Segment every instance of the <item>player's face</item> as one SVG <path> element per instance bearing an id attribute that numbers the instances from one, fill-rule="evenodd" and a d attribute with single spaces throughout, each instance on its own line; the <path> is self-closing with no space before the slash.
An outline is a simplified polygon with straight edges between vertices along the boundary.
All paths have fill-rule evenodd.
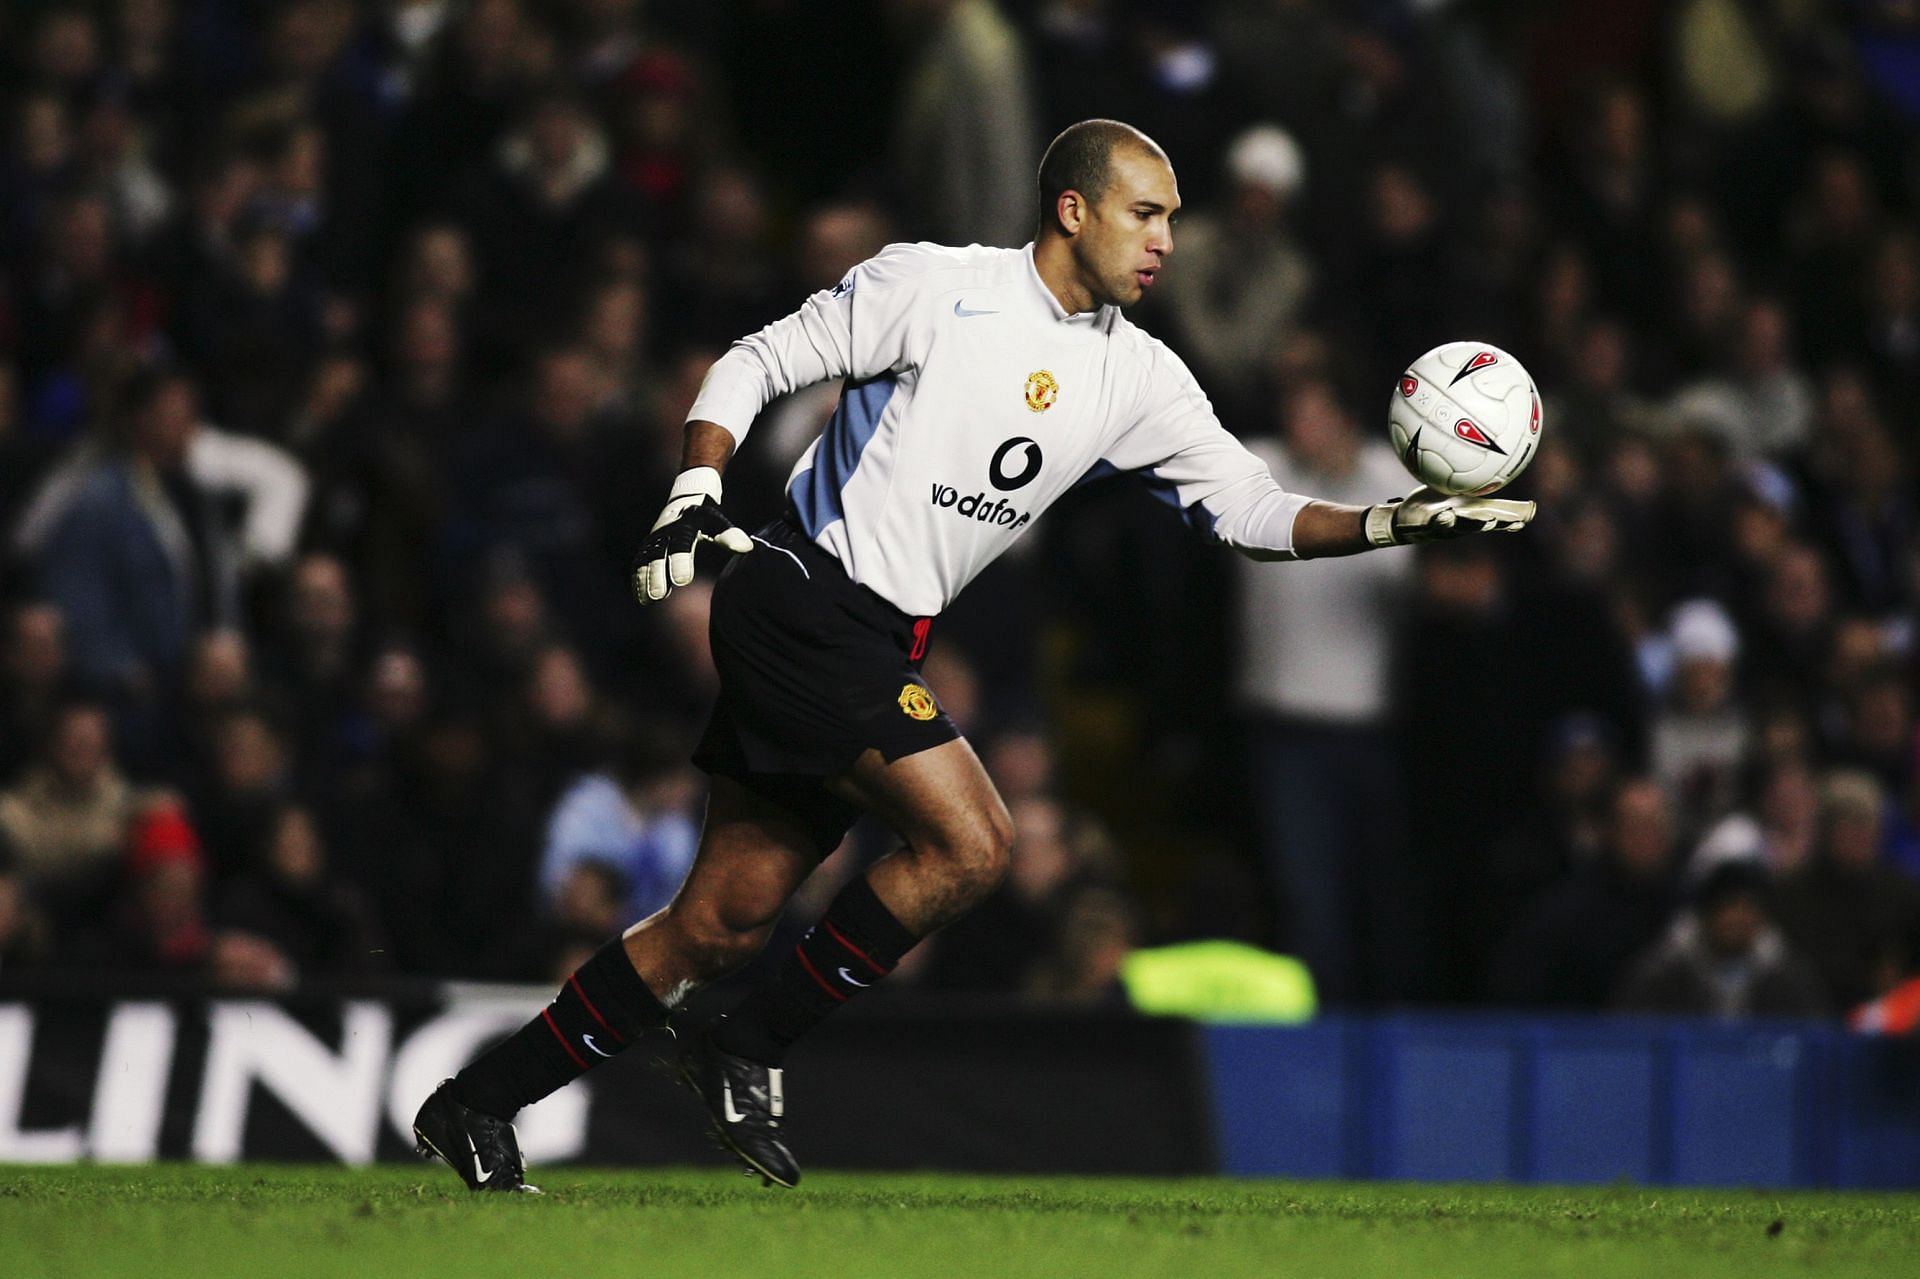
<path id="1" fill-rule="evenodd" d="M 1121 149 L 1110 160 L 1109 185 L 1099 201 L 1091 205 L 1079 234 L 1074 239 L 1075 256 L 1083 279 L 1098 305 L 1130 306 L 1140 301 L 1173 249 L 1172 223 L 1181 205 L 1172 166 L 1160 156 L 1141 149 Z"/>

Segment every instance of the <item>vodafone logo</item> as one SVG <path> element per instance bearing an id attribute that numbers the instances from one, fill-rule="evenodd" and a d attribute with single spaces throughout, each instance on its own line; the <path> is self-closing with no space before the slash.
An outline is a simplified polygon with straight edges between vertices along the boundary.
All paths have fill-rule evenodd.
<path id="1" fill-rule="evenodd" d="M 1538 434 L 1541 424 L 1541 404 L 1538 396 L 1535 392 L 1531 397 L 1531 405 L 1529 429 L 1530 434 Z"/>
<path id="2" fill-rule="evenodd" d="M 1420 383 L 1417 378 L 1410 374 L 1405 374 L 1400 380 L 1399 386 L 1400 392 L 1404 398 L 1411 398 L 1419 388 Z"/>
<path id="3" fill-rule="evenodd" d="M 933 507 L 953 512 L 965 518 L 983 523 L 1013 528 L 1016 532 L 1032 521 L 1032 514 L 1010 506 L 1005 497 L 994 498 L 983 491 L 964 495 L 952 486 L 936 483 L 930 488 L 930 502 Z"/>
<path id="4" fill-rule="evenodd" d="M 1477 424 L 1466 418 L 1461 418 L 1455 424 L 1453 430 L 1455 435 L 1472 444 L 1504 456 L 1506 451 L 1494 442 Z"/>
<path id="5" fill-rule="evenodd" d="M 1037 442 L 1027 437 L 1015 437 L 1004 442 L 993 455 L 990 463 L 989 477 L 994 487 L 1002 491 L 1012 491 L 1023 487 L 1034 479 L 1041 469 L 1043 454 Z M 1008 464 L 1017 450 L 1020 450 L 1018 470 L 1009 471 Z"/>

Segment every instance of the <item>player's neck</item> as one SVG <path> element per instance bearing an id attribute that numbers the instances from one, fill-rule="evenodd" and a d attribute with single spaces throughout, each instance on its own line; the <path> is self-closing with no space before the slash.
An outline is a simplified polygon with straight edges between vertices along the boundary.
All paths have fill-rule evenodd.
<path id="1" fill-rule="evenodd" d="M 1069 316 L 1097 310 L 1098 306 L 1091 289 L 1081 277 L 1068 242 L 1057 235 L 1042 235 L 1035 244 L 1033 253 L 1035 268 L 1043 284 Z"/>

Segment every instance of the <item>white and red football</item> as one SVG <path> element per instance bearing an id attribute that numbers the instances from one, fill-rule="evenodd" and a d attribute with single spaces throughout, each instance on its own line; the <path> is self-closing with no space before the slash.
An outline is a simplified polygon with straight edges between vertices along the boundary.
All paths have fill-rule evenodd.
<path id="1" fill-rule="evenodd" d="M 1523 471 L 1537 452 L 1543 420 L 1539 393 L 1526 369 L 1512 355 L 1488 343 L 1465 341 L 1445 343 L 1421 356 L 1403 373 L 1392 397 L 1389 416 L 1391 440 L 1405 467 L 1422 483 L 1451 495 L 1484 495 L 1502 488 Z"/>

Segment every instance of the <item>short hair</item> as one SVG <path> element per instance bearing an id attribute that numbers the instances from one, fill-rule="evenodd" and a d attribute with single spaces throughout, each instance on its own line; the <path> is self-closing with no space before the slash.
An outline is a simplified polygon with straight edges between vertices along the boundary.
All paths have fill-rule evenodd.
<path id="1" fill-rule="evenodd" d="M 1040 231 L 1046 230 L 1055 215 L 1059 197 L 1068 190 L 1076 191 L 1090 202 L 1097 202 L 1105 192 L 1111 176 L 1111 159 L 1117 149 L 1132 148 L 1165 159 L 1165 154 L 1153 140 L 1131 125 L 1111 119 L 1088 119 L 1067 127 L 1050 143 L 1039 165 L 1038 178 L 1037 224 Z"/>

